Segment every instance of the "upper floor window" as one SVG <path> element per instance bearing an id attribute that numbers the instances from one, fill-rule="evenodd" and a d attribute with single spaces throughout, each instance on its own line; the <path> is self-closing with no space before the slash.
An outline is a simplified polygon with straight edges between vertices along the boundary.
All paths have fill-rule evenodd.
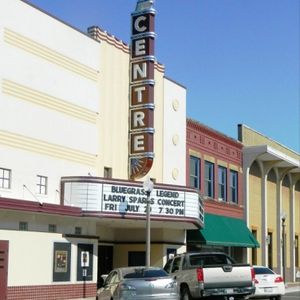
<path id="1" fill-rule="evenodd" d="M 11 185 L 11 170 L 2 168 L 0 168 L 0 188 L 9 189 L 10 189 Z"/>
<path id="2" fill-rule="evenodd" d="M 104 178 L 112 178 L 112 168 L 106 167 L 104 167 Z"/>
<path id="3" fill-rule="evenodd" d="M 214 163 L 213 163 L 206 161 L 205 162 L 205 196 L 212 198 L 214 198 Z"/>
<path id="4" fill-rule="evenodd" d="M 47 193 L 47 186 L 48 178 L 44 176 L 38 175 L 37 176 L 37 193 L 40 194 L 46 195 Z"/>
<path id="5" fill-rule="evenodd" d="M 57 228 L 56 224 L 48 224 L 48 231 L 52 233 L 53 233 L 57 232 Z"/>
<path id="6" fill-rule="evenodd" d="M 190 156 L 190 186 L 194 188 L 200 189 L 200 159 L 196 157 L 192 156 Z"/>
<path id="7" fill-rule="evenodd" d="M 236 203 L 238 203 L 238 172 L 233 170 L 230 170 L 230 201 Z"/>
<path id="8" fill-rule="evenodd" d="M 28 229 L 28 222 L 24 222 L 23 221 L 19 222 L 19 230 L 23 231 L 27 231 Z"/>
<path id="9" fill-rule="evenodd" d="M 81 235 L 82 233 L 82 228 L 81 227 L 77 227 L 76 225 L 75 230 L 75 234 L 77 235 Z"/>
<path id="10" fill-rule="evenodd" d="M 218 169 L 218 199 L 224 201 L 228 200 L 227 199 L 227 187 L 227 170 L 225 167 L 219 166 Z"/>

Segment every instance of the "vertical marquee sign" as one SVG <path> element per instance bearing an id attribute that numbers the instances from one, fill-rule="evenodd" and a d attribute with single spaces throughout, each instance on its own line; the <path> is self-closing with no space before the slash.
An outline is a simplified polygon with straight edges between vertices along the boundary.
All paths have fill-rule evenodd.
<path id="1" fill-rule="evenodd" d="M 131 180 L 143 177 L 148 173 L 152 166 L 154 155 L 153 151 L 154 123 L 154 66 L 155 62 L 154 49 L 155 32 L 154 34 L 154 18 L 156 12 L 153 7 L 154 0 L 139 0 L 135 11 L 131 14 L 132 18 L 132 26 L 130 66 L 130 86 L 129 127 L 129 171 Z"/>

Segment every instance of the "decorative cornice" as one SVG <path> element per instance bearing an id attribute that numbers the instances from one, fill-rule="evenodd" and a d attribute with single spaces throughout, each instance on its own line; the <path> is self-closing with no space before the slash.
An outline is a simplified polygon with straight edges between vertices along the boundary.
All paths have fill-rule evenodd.
<path id="1" fill-rule="evenodd" d="M 110 34 L 106 31 L 97 26 L 92 26 L 88 28 L 88 33 L 90 37 L 99 42 L 107 42 L 107 43 L 128 54 L 130 53 L 130 49 L 129 45 L 124 42 L 113 35 Z M 157 71 L 164 73 L 165 69 L 164 65 L 159 63 L 160 62 L 155 62 L 154 67 Z"/>
<path id="2" fill-rule="evenodd" d="M 166 72 L 165 71 L 165 66 L 157 62 L 155 62 L 154 68 L 158 71 L 162 73 Z"/>
<path id="3" fill-rule="evenodd" d="M 190 128 L 198 131 L 199 132 L 207 134 L 212 137 L 216 138 L 223 141 L 223 142 L 228 143 L 240 149 L 244 148 L 243 147 L 243 144 L 239 141 L 222 133 L 203 124 L 202 124 L 199 122 L 190 118 L 187 118 L 186 123 L 187 121 L 187 129 Z"/>
<path id="4" fill-rule="evenodd" d="M 243 146 L 240 142 L 224 135 L 214 130 L 191 119 L 187 119 L 187 134 L 186 134 L 188 149 L 192 149 L 203 153 L 210 153 L 215 156 L 217 159 L 221 158 L 229 162 L 235 162 L 235 164 L 240 165 L 242 164 L 242 158 L 243 154 L 242 150 Z"/>
<path id="5" fill-rule="evenodd" d="M 105 41 L 106 42 L 111 45 L 112 45 L 121 50 L 124 52 L 129 54 L 130 50 L 128 45 L 121 40 L 120 40 L 113 35 L 109 34 L 108 32 L 101 29 L 100 27 L 96 26 L 92 26 L 88 28 L 88 34 L 95 40 L 99 42 Z"/>

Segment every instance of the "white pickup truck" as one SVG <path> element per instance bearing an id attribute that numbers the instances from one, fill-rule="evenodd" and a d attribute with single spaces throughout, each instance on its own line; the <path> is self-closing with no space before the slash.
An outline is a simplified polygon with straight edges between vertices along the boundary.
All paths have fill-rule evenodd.
<path id="1" fill-rule="evenodd" d="M 187 300 L 210 297 L 216 299 L 216 298 L 232 300 L 235 299 L 246 299 L 255 292 L 254 277 L 254 270 L 249 264 L 241 264 L 235 263 L 233 259 L 224 253 L 216 252 L 199 252 L 195 253 L 186 253 L 180 254 L 170 259 L 163 268 L 176 279 L 180 292 L 181 300 Z"/>

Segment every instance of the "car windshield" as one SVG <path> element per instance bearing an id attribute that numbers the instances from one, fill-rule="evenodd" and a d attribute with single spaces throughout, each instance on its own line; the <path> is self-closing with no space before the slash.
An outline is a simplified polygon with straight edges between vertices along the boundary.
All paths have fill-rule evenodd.
<path id="1" fill-rule="evenodd" d="M 255 274 L 259 275 L 262 274 L 274 274 L 274 273 L 271 269 L 263 267 L 254 267 L 254 270 Z"/>
<path id="2" fill-rule="evenodd" d="M 135 278 L 143 278 L 160 277 L 165 277 L 169 275 L 163 270 L 161 269 L 147 269 L 139 268 L 137 269 L 132 269 L 124 271 L 123 272 L 123 277 L 124 279 Z"/>

